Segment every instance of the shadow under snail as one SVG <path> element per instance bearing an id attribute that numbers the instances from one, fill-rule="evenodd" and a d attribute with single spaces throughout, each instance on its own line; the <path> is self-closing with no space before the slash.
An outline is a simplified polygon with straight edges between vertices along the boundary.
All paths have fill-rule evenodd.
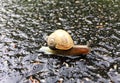
<path id="1" fill-rule="evenodd" d="M 48 47 L 43 46 L 43 47 L 40 48 L 40 51 L 45 52 L 47 54 L 54 54 L 67 55 L 65 56 L 70 55 L 72 56 L 73 55 L 79 55 L 83 54 L 81 55 L 85 54 L 85 55 L 89 53 L 90 51 L 90 47 L 87 45 L 74 45 L 74 43 L 71 37 L 68 32 L 65 31 L 61 29 L 59 29 L 55 31 L 49 35 L 47 39 L 47 43 Z"/>

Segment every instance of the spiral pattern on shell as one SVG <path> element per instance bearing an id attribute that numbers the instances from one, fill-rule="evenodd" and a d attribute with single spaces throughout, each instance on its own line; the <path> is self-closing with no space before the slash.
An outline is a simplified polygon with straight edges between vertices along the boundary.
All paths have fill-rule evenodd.
<path id="1" fill-rule="evenodd" d="M 68 32 L 65 31 L 61 29 L 55 31 L 51 34 L 50 35 L 49 37 L 48 35 L 47 43 L 50 48 L 55 49 L 64 50 L 68 50 L 74 46 L 73 40 L 72 39 Z"/>

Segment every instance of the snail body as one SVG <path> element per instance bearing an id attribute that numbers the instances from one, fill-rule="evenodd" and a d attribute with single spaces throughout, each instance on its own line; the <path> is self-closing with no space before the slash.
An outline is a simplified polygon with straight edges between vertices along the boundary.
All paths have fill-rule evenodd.
<path id="1" fill-rule="evenodd" d="M 53 33 L 49 35 L 47 39 L 47 43 L 49 47 L 42 47 L 40 50 L 45 52 L 49 54 L 54 54 L 69 55 L 75 55 L 88 54 L 90 51 L 90 47 L 87 45 L 74 45 L 74 43 L 71 37 L 68 32 L 65 31 L 61 29 L 54 31 Z"/>
<path id="2" fill-rule="evenodd" d="M 76 56 L 83 54 L 81 55 L 85 55 L 89 53 L 90 52 L 90 48 L 86 45 L 74 45 L 71 49 L 67 50 L 64 50 L 52 49 L 48 47 L 44 47 L 44 46 L 39 49 L 46 54 L 54 54 L 68 56 L 74 56 L 78 55 Z"/>

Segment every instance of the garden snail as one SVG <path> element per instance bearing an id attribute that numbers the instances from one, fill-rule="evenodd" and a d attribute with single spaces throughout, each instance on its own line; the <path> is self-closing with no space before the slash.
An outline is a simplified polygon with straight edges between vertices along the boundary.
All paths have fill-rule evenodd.
<path id="1" fill-rule="evenodd" d="M 90 49 L 88 45 L 74 45 L 74 43 L 71 37 L 68 32 L 65 31 L 61 29 L 59 29 L 53 32 L 53 33 L 49 35 L 47 39 L 47 43 L 49 47 L 43 47 L 39 50 L 46 52 L 48 54 L 54 54 L 69 55 L 75 55 L 88 54 L 90 51 Z"/>

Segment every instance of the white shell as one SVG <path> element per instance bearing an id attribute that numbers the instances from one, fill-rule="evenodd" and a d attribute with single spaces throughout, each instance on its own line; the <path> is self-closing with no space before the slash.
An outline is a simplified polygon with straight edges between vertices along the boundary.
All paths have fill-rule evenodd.
<path id="1" fill-rule="evenodd" d="M 53 47 L 57 49 L 63 50 L 67 50 L 73 47 L 74 44 L 72 39 L 68 32 L 65 31 L 61 29 L 60 29 L 58 30 L 57 30 L 54 32 L 49 36 L 48 35 L 47 43 L 49 47 Z"/>

